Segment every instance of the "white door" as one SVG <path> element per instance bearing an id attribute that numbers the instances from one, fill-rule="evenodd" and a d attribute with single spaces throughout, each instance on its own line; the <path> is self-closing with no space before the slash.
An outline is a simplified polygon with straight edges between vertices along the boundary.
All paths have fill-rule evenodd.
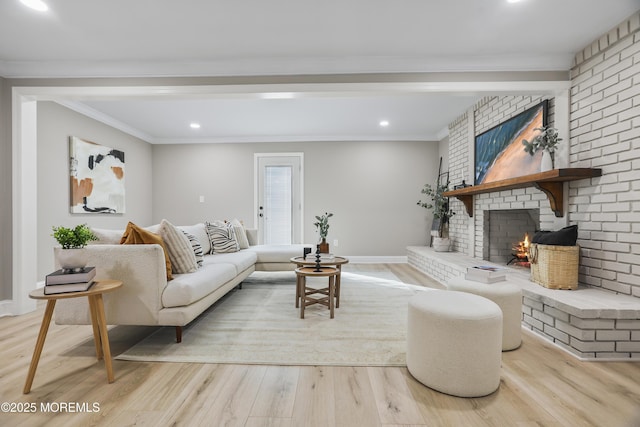
<path id="1" fill-rule="evenodd" d="M 283 244 L 302 243 L 302 179 L 303 153 L 277 153 L 271 154 L 255 153 L 255 168 L 256 184 L 255 193 L 256 219 L 260 244 Z"/>

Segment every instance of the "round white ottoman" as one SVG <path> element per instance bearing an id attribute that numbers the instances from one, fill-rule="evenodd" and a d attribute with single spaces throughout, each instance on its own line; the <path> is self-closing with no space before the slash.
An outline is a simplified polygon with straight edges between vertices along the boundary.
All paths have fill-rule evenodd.
<path id="1" fill-rule="evenodd" d="M 499 386 L 500 378 L 502 326 L 502 313 L 497 304 L 485 298 L 468 293 L 440 290 L 434 290 L 421 293 L 410 300 L 408 306 L 407 363 L 408 370 L 418 381 L 431 388 L 447 394 L 463 397 L 477 397 L 492 394 Z"/>
<path id="2" fill-rule="evenodd" d="M 450 280 L 446 285 L 448 290 L 466 292 L 482 296 L 494 302 L 501 308 L 503 315 L 503 328 L 502 351 L 517 349 L 521 344 L 522 293 L 520 287 L 507 281 L 488 284 L 467 280 L 463 277 L 458 277 Z"/>

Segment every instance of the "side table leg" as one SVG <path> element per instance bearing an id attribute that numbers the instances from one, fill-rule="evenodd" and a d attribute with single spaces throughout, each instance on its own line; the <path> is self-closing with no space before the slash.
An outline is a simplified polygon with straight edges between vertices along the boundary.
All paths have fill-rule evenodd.
<path id="1" fill-rule="evenodd" d="M 299 308 L 300 298 L 300 286 L 301 280 L 299 275 L 296 275 L 296 300 L 295 307 L 298 308 Z"/>
<path id="2" fill-rule="evenodd" d="M 47 301 L 47 303 L 41 326 L 32 358 L 25 385 L 23 391 L 24 394 L 29 394 L 37 368 L 48 330 L 52 317 L 56 302 L 55 298 Z"/>
<path id="3" fill-rule="evenodd" d="M 107 370 L 107 378 L 109 383 L 114 382 L 114 377 L 112 363 L 109 340 L 103 301 L 102 294 L 99 294 L 88 297 L 94 299 L 93 303 L 96 309 L 97 319 L 100 335 L 106 370 Z"/>
<path id="4" fill-rule="evenodd" d="M 92 325 L 94 338 L 94 343 L 96 350 L 96 355 L 98 360 L 103 358 L 102 350 L 102 346 L 101 342 L 100 333 L 98 326 L 97 310 L 95 302 L 93 298 L 89 296 L 88 300 L 90 311 Z"/>

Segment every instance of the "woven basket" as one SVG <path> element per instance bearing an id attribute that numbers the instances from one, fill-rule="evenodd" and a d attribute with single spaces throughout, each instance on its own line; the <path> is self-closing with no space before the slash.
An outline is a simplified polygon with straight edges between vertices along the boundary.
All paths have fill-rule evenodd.
<path id="1" fill-rule="evenodd" d="M 578 285 L 579 246 L 562 246 L 535 244 L 530 245 L 529 254 L 531 269 L 531 280 L 547 288 L 554 289 L 576 289 Z"/>

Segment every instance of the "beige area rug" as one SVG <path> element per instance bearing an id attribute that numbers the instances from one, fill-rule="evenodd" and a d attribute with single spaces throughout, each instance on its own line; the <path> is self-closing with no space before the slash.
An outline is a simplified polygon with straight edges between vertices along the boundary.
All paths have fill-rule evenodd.
<path id="1" fill-rule="evenodd" d="M 299 309 L 295 309 L 295 277 L 293 272 L 279 273 L 256 272 L 245 281 L 242 289 L 231 292 L 185 328 L 182 343 L 175 343 L 175 329 L 171 327 L 161 328 L 116 358 L 121 360 L 179 362 L 290 365 L 383 366 L 405 366 L 407 310 L 407 303 L 411 296 L 429 289 L 392 280 L 343 272 L 340 308 L 335 310 L 335 318 L 330 320 L 328 308 L 318 305 L 309 306 L 305 311 L 305 319 L 299 319 Z"/>

